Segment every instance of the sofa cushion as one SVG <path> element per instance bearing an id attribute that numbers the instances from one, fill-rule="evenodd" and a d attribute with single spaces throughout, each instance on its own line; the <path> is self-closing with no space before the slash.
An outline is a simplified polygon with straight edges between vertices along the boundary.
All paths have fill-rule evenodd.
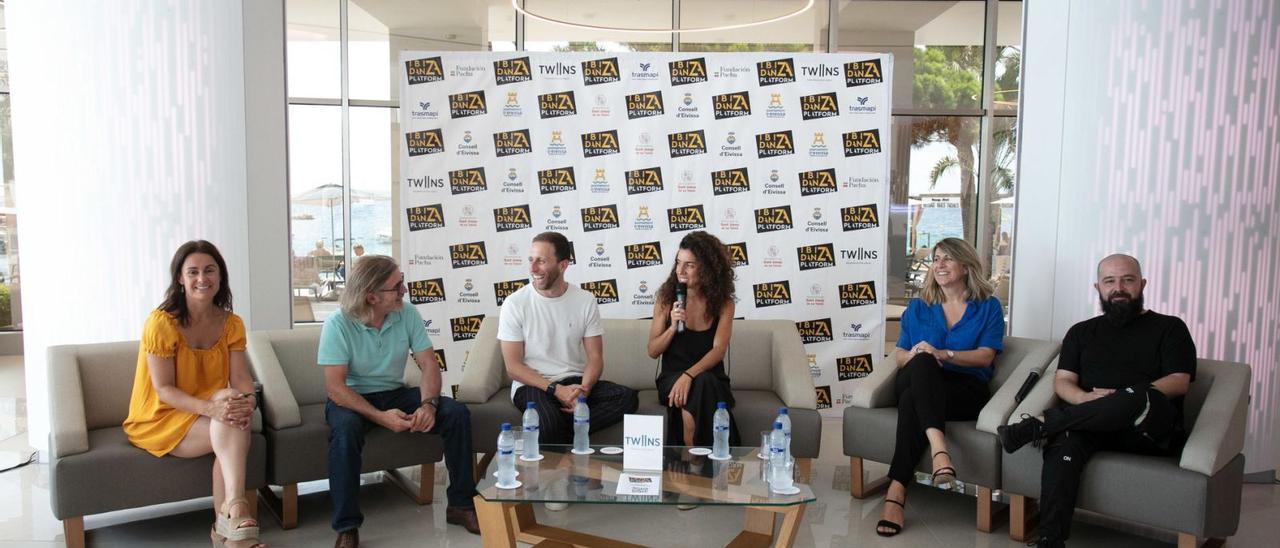
<path id="1" fill-rule="evenodd" d="M 143 506 L 210 496 L 212 492 L 211 473 L 214 456 L 210 454 L 198 458 L 156 457 L 132 445 L 120 426 L 89 430 L 89 451 L 54 460 L 51 464 L 50 485 L 53 512 L 57 520 Z M 262 434 L 251 434 L 251 445 L 246 468 L 246 489 L 256 489 L 266 483 L 266 441 Z"/>
<path id="2" fill-rule="evenodd" d="M 273 485 L 282 485 L 327 478 L 328 441 L 329 429 L 324 418 L 325 404 L 300 405 L 301 425 L 280 430 L 266 429 L 265 434 L 272 447 L 286 450 L 272 451 L 267 466 L 269 482 Z M 443 454 L 443 440 L 435 434 L 405 432 L 396 434 L 382 427 L 372 427 L 366 435 L 362 464 L 363 473 L 441 461 Z"/>
<path id="3" fill-rule="evenodd" d="M 87 429 L 91 430 L 121 426 L 128 413 L 139 350 L 139 341 L 118 342 L 80 345 L 76 348 L 76 357 L 83 391 L 84 409 Z"/>
<path id="4" fill-rule="evenodd" d="M 752 390 L 773 391 L 773 332 L 779 324 L 771 321 L 735 321 L 726 360 L 726 368 L 736 395 L 737 390 Z M 794 323 L 784 322 L 794 331 Z"/>

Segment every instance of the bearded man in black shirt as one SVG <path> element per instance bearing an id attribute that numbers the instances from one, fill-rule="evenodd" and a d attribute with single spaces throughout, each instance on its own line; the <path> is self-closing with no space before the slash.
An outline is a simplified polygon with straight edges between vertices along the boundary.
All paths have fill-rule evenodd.
<path id="1" fill-rule="evenodd" d="M 1137 259 L 1117 253 L 1099 262 L 1097 288 L 1104 314 L 1076 324 L 1065 335 L 1053 389 L 1064 405 L 1046 410 L 1041 417 L 1024 416 L 1020 423 L 997 428 L 1003 449 L 1010 454 L 1028 443 L 1045 443 L 1038 546 L 1065 546 L 1077 497 L 1079 480 L 1090 456 L 1101 450 L 1168 456 L 1178 454 L 1185 439 L 1182 411 L 1183 398 L 1195 376 L 1196 349 L 1183 320 L 1144 309 L 1142 294 L 1146 284 Z"/>

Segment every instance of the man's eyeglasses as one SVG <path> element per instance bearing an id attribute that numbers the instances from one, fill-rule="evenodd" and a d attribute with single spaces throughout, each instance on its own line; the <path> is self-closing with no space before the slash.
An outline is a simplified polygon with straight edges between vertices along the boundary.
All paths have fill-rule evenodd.
<path id="1" fill-rule="evenodd" d="M 380 289 L 376 292 L 395 292 L 397 293 L 406 290 L 406 287 L 402 279 L 397 285 L 390 289 Z"/>

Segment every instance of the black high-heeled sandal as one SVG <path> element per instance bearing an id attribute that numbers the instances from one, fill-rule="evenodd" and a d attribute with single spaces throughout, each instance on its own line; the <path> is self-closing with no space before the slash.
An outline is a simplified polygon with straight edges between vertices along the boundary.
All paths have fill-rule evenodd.
<path id="1" fill-rule="evenodd" d="M 876 535 L 884 537 L 891 537 L 897 535 L 902 531 L 903 525 L 882 519 L 877 522 L 876 529 Z M 903 508 L 905 517 L 905 503 L 895 500 L 886 498 L 885 499 L 885 503 L 891 503 L 896 504 Z M 881 527 L 889 529 L 889 531 L 881 531 Z"/>
<path id="2" fill-rule="evenodd" d="M 957 473 L 954 467 L 949 466 L 936 469 L 932 474 L 932 484 L 937 487 L 948 489 L 957 481 L 956 478 Z M 945 454 L 950 457 L 949 453 L 945 451 L 938 451 L 931 456 L 935 459 L 938 454 Z"/>

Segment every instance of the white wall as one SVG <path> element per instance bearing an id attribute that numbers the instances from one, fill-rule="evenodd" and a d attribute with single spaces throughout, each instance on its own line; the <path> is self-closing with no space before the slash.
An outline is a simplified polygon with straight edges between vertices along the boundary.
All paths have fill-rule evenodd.
<path id="1" fill-rule="evenodd" d="M 254 41 L 268 51 L 245 51 L 244 16 L 271 12 L 258 5 L 242 12 L 241 2 L 82 2 L 60 0 L 9 4 L 9 58 L 12 87 L 16 194 L 21 226 L 24 332 L 30 444 L 43 449 L 48 432 L 46 350 L 49 345 L 137 339 L 145 316 L 159 303 L 168 281 L 167 265 L 176 247 L 188 239 L 207 239 L 218 245 L 226 259 L 236 308 L 251 328 L 288 327 L 288 229 L 284 174 L 283 61 L 275 79 L 269 58 L 283 59 L 283 10 L 276 4 L 279 39 Z M 260 87 L 280 100 L 276 117 L 268 104 L 248 96 Z M 279 302 L 262 296 L 274 290 Z M 246 108 L 255 116 L 246 122 Z"/>
<path id="2" fill-rule="evenodd" d="M 1105 254 L 1127 251 L 1143 261 L 1148 309 L 1180 316 L 1189 324 L 1200 357 L 1250 363 L 1254 373 L 1246 447 L 1247 471 L 1276 469 L 1280 431 L 1280 285 L 1275 274 L 1280 271 L 1280 113 L 1280 9 L 1273 0 L 1221 0 L 1210 2 L 1071 2 L 1028 2 L 1026 6 L 1017 221 L 1012 322 L 1013 335 L 1060 339 L 1071 325 L 1098 313 L 1094 265 Z"/>

